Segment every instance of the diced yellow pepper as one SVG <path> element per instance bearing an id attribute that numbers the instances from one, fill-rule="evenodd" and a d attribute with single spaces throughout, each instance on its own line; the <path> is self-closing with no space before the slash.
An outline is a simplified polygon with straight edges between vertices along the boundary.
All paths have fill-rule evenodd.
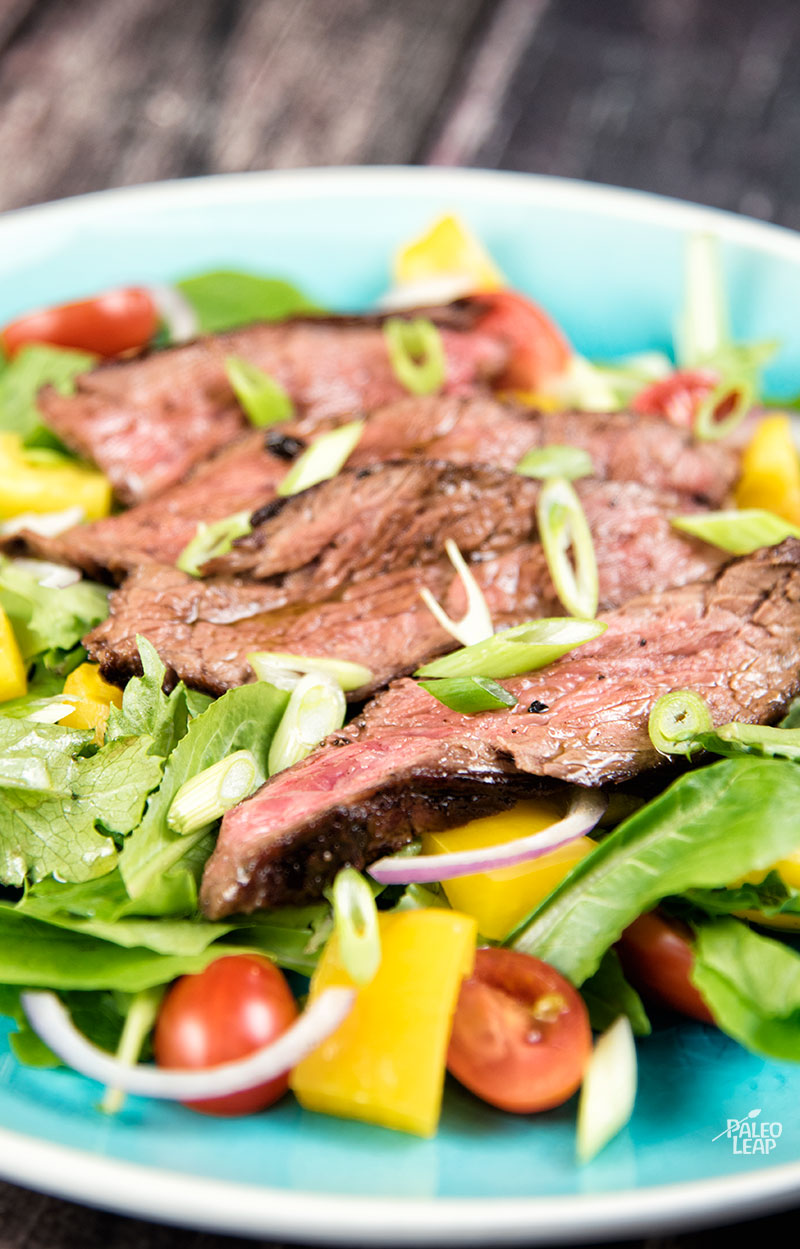
<path id="1" fill-rule="evenodd" d="M 785 414 L 778 414 L 762 419 L 743 454 L 741 477 L 736 488 L 736 502 L 739 508 L 758 508 L 770 511 L 795 524 L 800 524 L 800 461 L 793 441 L 790 420 Z"/>
<path id="2" fill-rule="evenodd" d="M 502 940 L 556 887 L 574 865 L 589 853 L 595 844 L 588 838 L 582 837 L 533 861 L 515 866 L 442 881 L 442 885 L 451 906 L 475 917 L 481 935 L 494 940 Z M 423 853 L 431 854 L 466 851 L 497 845 L 538 832 L 556 822 L 561 816 L 554 804 L 534 800 L 521 802 L 508 811 L 473 821 L 461 827 L 440 833 L 427 834 L 423 839 Z"/>
<path id="3" fill-rule="evenodd" d="M 556 396 L 550 395 L 537 391 L 510 390 L 497 393 L 499 399 L 516 403 L 526 407 L 544 412 L 554 412 L 562 410 L 565 406 L 563 400 Z"/>
<path id="4" fill-rule="evenodd" d="M 473 919 L 442 907 L 384 914 L 379 916 L 382 956 L 377 976 L 359 991 L 354 1008 L 338 1030 L 295 1067 L 289 1083 L 302 1105 L 308 1109 L 345 1118 L 354 1118 L 426 1137 L 434 1135 L 439 1117 L 451 1023 L 462 978 L 472 972 L 477 928 Z M 327 988 L 351 983 L 339 960 L 337 941 L 333 936 L 326 947 L 311 985 L 312 999 Z"/>
<path id="5" fill-rule="evenodd" d="M 453 215 L 446 215 L 438 220 L 420 236 L 396 253 L 394 264 L 394 280 L 397 285 L 411 284 L 446 276 L 461 276 L 473 279 L 475 291 L 501 289 L 506 283 L 501 273 L 482 244 L 463 222 Z"/>
<path id="6" fill-rule="evenodd" d="M 111 706 L 122 707 L 122 691 L 117 687 L 108 683 L 101 677 L 98 664 L 85 663 L 80 665 L 67 676 L 64 685 L 63 692 L 66 697 L 76 700 L 75 710 L 59 722 L 64 726 L 83 730 L 94 729 L 98 742 L 102 744 Z"/>
<path id="7" fill-rule="evenodd" d="M 27 691 L 27 681 L 26 668 L 11 624 L 4 610 L 0 606 L 0 702 L 24 696 Z"/>
<path id="8" fill-rule="evenodd" d="M 7 519 L 25 512 L 44 513 L 64 510 L 75 505 L 82 508 L 88 521 L 108 515 L 111 504 L 111 487 L 107 478 L 97 470 L 85 465 L 43 456 L 35 451 L 26 452 L 18 434 L 0 433 L 0 519 Z"/>

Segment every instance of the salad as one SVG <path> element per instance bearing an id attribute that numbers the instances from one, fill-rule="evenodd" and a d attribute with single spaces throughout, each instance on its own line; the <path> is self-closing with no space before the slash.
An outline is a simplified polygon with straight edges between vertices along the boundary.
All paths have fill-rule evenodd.
<path id="1" fill-rule="evenodd" d="M 731 340 L 714 240 L 692 237 L 674 360 L 655 352 L 603 364 L 584 359 L 542 309 L 511 288 L 466 224 L 446 216 L 396 253 L 393 287 L 373 316 L 335 318 L 284 280 L 219 270 L 156 289 L 129 289 L 24 316 L 2 330 L 0 377 L 0 1012 L 16 1021 L 10 1044 L 22 1064 L 73 1067 L 106 1087 L 101 1110 L 115 1114 L 128 1094 L 169 1099 L 208 1114 L 253 1114 L 292 1094 L 308 1109 L 427 1136 L 436 1133 L 447 1071 L 476 1096 L 509 1113 L 533 1115 L 577 1097 L 577 1157 L 588 1162 L 630 1119 L 636 1096 L 636 1042 L 678 1012 L 766 1056 L 800 1061 L 800 840 L 796 818 L 800 797 L 800 468 L 789 417 L 761 395 L 759 370 L 778 345 Z"/>

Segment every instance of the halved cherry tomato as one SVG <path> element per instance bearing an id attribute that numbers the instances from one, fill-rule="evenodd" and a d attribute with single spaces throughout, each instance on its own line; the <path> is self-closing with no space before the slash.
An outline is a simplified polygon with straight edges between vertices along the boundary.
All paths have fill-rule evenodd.
<path id="1" fill-rule="evenodd" d="M 699 405 L 718 383 L 718 376 L 711 370 L 678 370 L 663 379 L 650 384 L 635 395 L 631 402 L 632 409 L 643 415 L 659 416 L 682 428 L 691 428 Z M 717 416 L 722 417 L 726 413 L 718 411 Z"/>
<path id="2" fill-rule="evenodd" d="M 508 341 L 512 350 L 510 361 L 503 375 L 495 381 L 499 388 L 526 391 L 536 390 L 564 372 L 572 355 L 570 345 L 562 332 L 544 311 L 523 295 L 508 289 L 481 293 L 474 298 L 487 310 L 478 323 L 478 328 Z"/>
<path id="3" fill-rule="evenodd" d="M 700 994 L 689 978 L 694 961 L 690 929 L 678 920 L 665 918 L 656 912 L 649 912 L 642 915 L 625 929 L 616 947 L 624 970 L 630 981 L 646 995 L 683 1014 L 709 1024 L 716 1022 Z"/>
<path id="4" fill-rule="evenodd" d="M 31 312 L 6 326 L 0 334 L 0 343 L 8 356 L 14 356 L 24 345 L 42 343 L 88 352 L 109 358 L 131 349 L 144 347 L 153 336 L 158 326 L 158 313 L 151 295 L 143 288 L 125 288 L 107 292 L 94 298 Z"/>
<path id="5" fill-rule="evenodd" d="M 287 982 L 279 969 L 267 959 L 256 955 L 231 955 L 216 960 L 201 973 L 183 976 L 170 989 L 161 1007 L 154 1034 L 154 1050 L 157 1065 L 167 1068 L 205 1069 L 244 1057 L 277 1039 L 296 1020 L 298 1009 Z M 186 1103 L 191 1108 L 206 1114 L 228 1116 L 250 1113 L 274 1104 L 289 1088 L 287 1074 L 249 1090 L 223 1097 Z"/>
<path id="6" fill-rule="evenodd" d="M 509 949 L 485 948 L 477 950 L 473 974 L 463 981 L 456 1009 L 447 1061 L 448 1070 L 473 1093 L 498 1108 L 515 1113 L 537 1112 L 560 1105 L 578 1089 L 593 1046 L 587 1010 L 579 994 L 553 967 L 529 955 Z"/>

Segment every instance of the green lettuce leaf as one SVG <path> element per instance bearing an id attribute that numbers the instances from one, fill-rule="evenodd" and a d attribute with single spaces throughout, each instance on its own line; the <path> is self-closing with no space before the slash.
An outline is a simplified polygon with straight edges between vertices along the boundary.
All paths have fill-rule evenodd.
<path id="1" fill-rule="evenodd" d="M 184 782 L 239 748 L 247 748 L 255 755 L 263 779 L 266 775 L 269 747 L 289 697 L 264 681 L 230 690 L 189 723 L 188 730 L 168 759 L 162 783 L 151 799 L 142 823 L 127 841 L 120 859 L 120 868 L 126 888 L 144 914 L 174 913 L 175 902 L 172 891 L 177 875 L 179 888 L 185 897 L 187 889 L 186 872 L 196 881 L 212 845 L 205 829 L 186 837 L 175 834 L 167 826 L 167 815 L 176 793 Z M 193 863 L 192 853 L 200 850 Z"/>
<path id="2" fill-rule="evenodd" d="M 27 444 L 50 445 L 57 441 L 43 424 L 36 400 L 37 394 L 43 386 L 50 384 L 63 394 L 70 394 L 74 389 L 74 379 L 92 367 L 96 358 L 83 352 L 67 350 L 42 344 L 32 344 L 24 348 L 0 370 L 0 431 L 18 433 Z"/>
<path id="3" fill-rule="evenodd" d="M 758 884 L 746 882 L 734 887 L 702 890 L 690 890 L 684 895 L 690 904 L 712 915 L 726 915 L 745 910 L 757 910 L 767 915 L 774 915 L 785 910 L 796 911 L 797 895 L 787 887 L 778 872 L 772 871 Z"/>
<path id="4" fill-rule="evenodd" d="M 162 691 L 166 669 L 155 648 L 147 639 L 137 636 L 137 643 L 143 669 L 143 675 L 128 682 L 123 693 L 121 708 L 111 707 L 106 733 L 106 743 L 128 736 L 146 735 L 152 740 L 151 752 L 166 759 L 186 732 L 188 721 L 187 690 L 181 681 L 168 696 Z"/>
<path id="5" fill-rule="evenodd" d="M 177 288 L 191 305 L 197 317 L 200 331 L 204 333 L 213 333 L 258 321 L 279 321 L 295 315 L 320 313 L 321 309 L 296 287 L 282 279 L 261 277 L 235 271 L 220 270 L 189 278 L 177 283 Z"/>
<path id="6" fill-rule="evenodd" d="M 549 962 L 576 984 L 581 984 L 597 970 L 603 955 L 630 922 L 665 897 L 692 889 L 723 887 L 753 871 L 766 870 L 800 846 L 800 768 L 788 761 L 743 757 L 719 762 L 686 774 L 622 824 L 581 861 L 506 942 Z"/>
<path id="7" fill-rule="evenodd" d="M 76 645 L 87 631 L 108 616 L 108 589 L 85 580 L 63 588 L 50 588 L 39 585 L 34 576 L 4 558 L 0 563 L 0 603 L 8 615 L 24 658 L 28 659 L 55 649 L 68 650 Z"/>
<path id="8" fill-rule="evenodd" d="M 619 959 L 614 950 L 608 949 L 604 955 L 597 971 L 582 984 L 581 993 L 588 1010 L 592 1029 L 597 1032 L 605 1032 L 620 1015 L 626 1015 L 630 1021 L 634 1034 L 640 1036 L 648 1036 L 652 1030 L 647 1014 L 639 994 L 626 980 Z"/>
<path id="9" fill-rule="evenodd" d="M 707 1004 L 721 1029 L 751 1051 L 781 1060 L 800 1061 L 800 955 L 788 945 L 753 931 L 745 924 L 734 919 L 719 919 L 697 926 L 694 964 L 691 979 Z"/>
<path id="10" fill-rule="evenodd" d="M 73 792 L 95 819 L 110 832 L 124 836 L 130 833 L 141 821 L 147 796 L 161 781 L 164 760 L 153 752 L 153 741 L 149 736 L 121 738 L 106 745 L 93 756 L 79 761 Z"/>

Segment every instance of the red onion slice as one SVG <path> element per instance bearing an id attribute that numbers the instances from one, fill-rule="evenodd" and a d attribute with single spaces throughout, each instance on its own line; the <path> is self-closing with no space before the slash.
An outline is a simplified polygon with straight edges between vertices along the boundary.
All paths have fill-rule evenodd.
<path id="1" fill-rule="evenodd" d="M 282 1075 L 315 1049 L 337 1029 L 351 1011 L 356 995 L 354 990 L 342 987 L 328 989 L 312 1002 L 289 1029 L 275 1041 L 245 1058 L 203 1070 L 167 1069 L 143 1065 L 130 1067 L 92 1044 L 75 1027 L 66 1009 L 53 992 L 34 990 L 23 992 L 21 1001 L 29 1022 L 36 1033 L 65 1064 L 87 1077 L 130 1094 L 166 1100 L 184 1101 L 205 1100 L 248 1090 Z"/>
<path id="2" fill-rule="evenodd" d="M 567 815 L 554 825 L 529 836 L 515 839 L 501 845 L 445 854 L 411 857 L 400 855 L 380 859 L 367 868 L 368 873 L 381 884 L 421 884 L 442 881 L 479 872 L 501 869 L 536 859 L 582 836 L 595 826 L 605 811 L 607 800 L 600 791 L 578 790 L 573 797 Z"/>

